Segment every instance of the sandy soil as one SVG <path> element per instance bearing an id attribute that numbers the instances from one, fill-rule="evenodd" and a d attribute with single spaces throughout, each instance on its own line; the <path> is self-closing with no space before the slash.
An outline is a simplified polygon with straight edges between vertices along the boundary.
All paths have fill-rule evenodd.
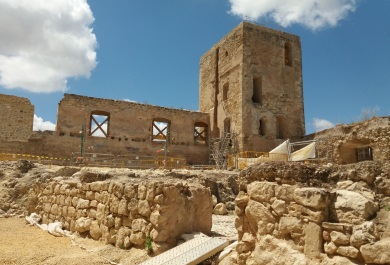
<path id="1" fill-rule="evenodd" d="M 48 265 L 62 264 L 60 265 L 85 265 L 94 264 L 98 265 L 109 264 L 138 264 L 149 258 L 145 251 L 138 249 L 124 250 L 92 240 L 78 237 L 73 240 L 68 237 L 55 237 L 33 226 L 27 225 L 23 218 L 11 217 L 13 218 L 0 218 L 0 265 L 26 264 L 33 265 L 37 264 Z"/>
<path id="2" fill-rule="evenodd" d="M 108 264 L 120 264 L 127 265 L 140 264 L 149 257 L 144 249 L 139 249 L 123 250 L 110 245 L 106 245 L 100 242 L 75 236 L 74 239 L 67 237 L 55 237 L 43 231 L 36 227 L 28 225 L 23 218 L 12 217 L 10 218 L 0 218 L 0 265 L 28 264 L 31 265 L 39 264 L 46 265 L 53 265 L 57 264 L 66 265 L 84 265 L 95 264 L 99 265 Z M 213 223 L 212 234 L 219 236 L 225 236 L 231 238 L 236 238 L 236 232 L 234 226 L 234 215 L 217 216 L 213 214 Z"/>

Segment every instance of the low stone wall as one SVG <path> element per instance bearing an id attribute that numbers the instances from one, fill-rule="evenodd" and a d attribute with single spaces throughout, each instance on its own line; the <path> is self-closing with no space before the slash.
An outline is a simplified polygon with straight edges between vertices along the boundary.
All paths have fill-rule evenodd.
<path id="1" fill-rule="evenodd" d="M 389 217 L 389 206 L 380 205 L 381 201 L 388 203 L 388 194 L 380 193 L 372 179 L 388 178 L 388 172 L 378 172 L 376 176 L 370 172 L 359 172 L 363 175 L 368 174 L 364 181 L 341 180 L 345 177 L 343 170 L 333 169 L 330 165 L 326 167 L 319 167 L 295 164 L 276 164 L 284 168 L 285 175 L 280 174 L 272 175 L 271 165 L 261 165 L 248 169 L 240 174 L 241 190 L 235 200 L 236 206 L 235 212 L 237 216 L 235 224 L 237 229 L 239 242 L 236 248 L 237 255 L 231 260 L 232 264 L 365 264 L 388 264 L 390 260 L 390 255 L 383 253 L 390 253 L 390 241 L 381 225 L 381 220 L 377 219 L 379 211 Z M 307 187 L 307 183 L 300 182 L 310 179 L 310 172 L 315 172 L 323 177 L 321 185 L 314 187 Z"/>
<path id="2" fill-rule="evenodd" d="M 181 234 L 197 231 L 209 234 L 212 224 L 212 202 L 210 190 L 201 186 L 189 185 L 181 182 L 170 183 L 159 181 L 154 181 L 134 183 L 123 183 L 111 181 L 98 181 L 87 183 L 76 180 L 64 180 L 60 178 L 48 183 L 40 183 L 35 185 L 30 196 L 31 203 L 36 205 L 37 213 L 42 216 L 42 222 L 46 224 L 57 220 L 63 223 L 64 230 L 76 231 L 83 235 L 88 235 L 94 239 L 115 245 L 121 248 L 144 247 L 146 238 L 151 237 L 154 252 L 161 252 L 174 245 Z"/>

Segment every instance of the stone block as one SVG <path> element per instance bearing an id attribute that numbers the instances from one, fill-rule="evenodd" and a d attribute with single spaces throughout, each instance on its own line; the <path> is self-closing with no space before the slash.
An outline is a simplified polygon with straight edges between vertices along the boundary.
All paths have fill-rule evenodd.
<path id="1" fill-rule="evenodd" d="M 164 195 L 162 194 L 155 196 L 153 201 L 154 201 L 155 204 L 162 204 L 164 201 Z"/>
<path id="2" fill-rule="evenodd" d="M 338 248 L 333 242 L 328 242 L 324 244 L 324 250 L 326 254 L 330 255 L 334 255 L 336 252 Z"/>
<path id="3" fill-rule="evenodd" d="M 146 237 L 144 233 L 140 232 L 133 232 L 135 231 L 131 232 L 130 238 L 130 242 L 136 245 L 141 246 L 143 245 L 146 239 Z"/>
<path id="4" fill-rule="evenodd" d="M 250 198 L 249 195 L 242 191 L 241 190 L 237 196 L 236 195 L 235 202 L 236 206 L 241 208 L 245 208 L 247 204 L 248 203 Z"/>
<path id="5" fill-rule="evenodd" d="M 322 238 L 322 228 L 318 224 L 311 222 L 309 222 L 309 223 L 303 226 L 304 234 L 305 234 L 304 243 L 305 241 L 304 249 L 304 253 L 306 257 L 311 258 L 318 258 L 322 252 L 323 241 Z"/>
<path id="6" fill-rule="evenodd" d="M 127 200 L 123 198 L 119 203 L 118 210 L 118 214 L 120 214 L 126 216 L 130 213 L 129 212 L 127 205 L 128 207 L 128 203 Z"/>
<path id="7" fill-rule="evenodd" d="M 259 202 L 270 202 L 271 198 L 275 197 L 275 186 L 277 186 L 277 184 L 272 182 L 256 182 L 258 181 L 250 183 L 247 187 L 247 192 L 251 199 L 256 201 Z"/>
<path id="8" fill-rule="evenodd" d="M 79 198 L 77 204 L 76 208 L 79 209 L 85 209 L 89 208 L 90 201 L 88 200 L 86 200 Z"/>
<path id="9" fill-rule="evenodd" d="M 353 225 L 352 224 L 344 223 L 337 223 L 323 222 L 322 225 L 323 228 L 329 231 L 336 231 L 344 233 L 348 233 L 351 234 L 352 232 Z"/>
<path id="10" fill-rule="evenodd" d="M 214 208 L 213 210 L 213 214 L 220 215 L 224 215 L 228 213 L 227 209 L 224 203 L 218 203 Z"/>
<path id="11" fill-rule="evenodd" d="M 90 182 L 90 187 L 91 191 L 98 192 L 102 191 L 101 190 L 101 182 L 92 182 L 91 184 Z"/>
<path id="12" fill-rule="evenodd" d="M 282 216 L 286 211 L 286 205 L 285 201 L 281 200 L 275 199 L 271 206 L 274 211 L 278 216 Z"/>
<path id="13" fill-rule="evenodd" d="M 284 185 L 279 185 L 275 186 L 275 198 L 289 202 L 290 202 L 294 200 L 294 192 L 296 188 L 296 186 L 289 185 L 283 184 Z"/>
<path id="14" fill-rule="evenodd" d="M 281 234 L 281 235 L 286 236 L 284 235 L 289 235 L 292 233 L 302 233 L 303 229 L 303 224 L 300 219 L 290 216 L 284 216 L 286 217 L 281 217 L 279 223 L 279 230 Z"/>
<path id="15" fill-rule="evenodd" d="M 350 243 L 350 235 L 335 231 L 332 231 L 330 234 L 331 241 L 336 245 L 338 246 L 349 245 Z"/>
<path id="16" fill-rule="evenodd" d="M 359 252 L 359 250 L 351 246 L 339 246 L 336 252 L 341 255 L 350 258 L 356 258 L 358 256 Z"/>
<path id="17" fill-rule="evenodd" d="M 139 219 L 134 219 L 132 222 L 132 223 L 131 227 L 134 232 L 144 232 L 144 230 L 148 223 L 143 219 L 141 218 L 137 218 Z"/>
<path id="18" fill-rule="evenodd" d="M 114 195 L 111 195 L 110 206 L 110 212 L 114 213 L 118 213 L 119 203 L 119 198 Z"/>
<path id="19" fill-rule="evenodd" d="M 328 198 L 328 194 L 324 189 L 316 188 L 312 188 L 308 187 L 310 188 L 299 188 L 295 189 L 294 194 L 294 198 L 295 202 L 299 204 L 304 206 L 313 208 L 318 210 L 326 207 Z"/>
<path id="20" fill-rule="evenodd" d="M 90 230 L 90 228 L 92 221 L 90 218 L 80 217 L 82 218 L 77 219 L 75 225 L 75 231 L 80 232 L 80 233 L 85 232 Z"/>
<path id="21" fill-rule="evenodd" d="M 132 184 L 127 184 L 126 186 L 125 184 L 124 191 L 124 195 L 127 199 L 136 198 L 137 196 L 137 186 L 131 185 Z"/>
<path id="22" fill-rule="evenodd" d="M 367 244 L 360 247 L 360 251 L 363 258 L 366 263 L 371 264 L 390 264 L 390 239 L 386 238 L 381 240 L 374 243 Z"/>
<path id="23" fill-rule="evenodd" d="M 276 221 L 275 219 L 269 210 L 262 204 L 256 201 L 252 200 L 251 199 L 248 203 L 247 207 L 245 209 L 245 214 L 248 219 L 250 227 L 255 231 L 257 231 L 257 225 L 259 221 L 262 221 L 268 223 L 275 223 Z"/>
<path id="24" fill-rule="evenodd" d="M 104 204 L 100 203 L 99 203 L 97 207 L 96 219 L 100 222 L 104 220 L 106 215 L 106 206 Z"/>
<path id="25" fill-rule="evenodd" d="M 71 217 L 75 217 L 76 215 L 76 208 L 71 206 L 69 207 L 68 208 L 68 216 Z"/>
<path id="26" fill-rule="evenodd" d="M 138 199 L 140 200 L 144 200 L 146 197 L 147 190 L 146 186 L 145 186 L 142 184 L 138 186 Z"/>
<path id="27" fill-rule="evenodd" d="M 147 200 L 140 200 L 138 203 L 138 213 L 143 216 L 149 218 L 150 214 L 151 214 L 151 210 L 149 204 Z"/>
<path id="28" fill-rule="evenodd" d="M 379 209 L 377 204 L 373 201 L 367 199 L 367 198 L 356 192 L 344 190 L 337 190 L 336 193 L 336 200 L 334 205 L 335 211 L 335 219 L 340 222 L 344 222 L 358 225 L 359 224 L 371 218 Z"/>
<path id="29" fill-rule="evenodd" d="M 91 224 L 89 228 L 89 233 L 93 239 L 98 240 L 99 240 L 102 235 L 98 221 L 91 221 Z"/>

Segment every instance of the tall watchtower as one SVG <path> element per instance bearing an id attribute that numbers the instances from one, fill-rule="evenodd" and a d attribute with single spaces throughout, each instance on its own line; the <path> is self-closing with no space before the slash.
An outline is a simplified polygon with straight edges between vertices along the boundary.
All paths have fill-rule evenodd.
<path id="1" fill-rule="evenodd" d="M 200 111 L 210 113 L 210 126 L 211 136 L 217 138 L 224 132 L 237 132 L 240 151 L 254 150 L 259 151 L 268 151 L 287 138 L 292 139 L 302 137 L 305 133 L 302 76 L 301 43 L 298 36 L 246 22 L 242 22 L 202 56 L 200 64 Z"/>

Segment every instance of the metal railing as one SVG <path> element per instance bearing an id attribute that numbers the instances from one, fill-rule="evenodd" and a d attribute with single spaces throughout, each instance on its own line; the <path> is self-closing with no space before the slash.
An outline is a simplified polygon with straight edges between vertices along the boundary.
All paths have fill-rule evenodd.
<path id="1" fill-rule="evenodd" d="M 26 154 L 6 153 L 0 153 L 0 161 L 11 161 L 24 160 L 28 160 L 32 162 L 43 164 L 64 165 L 69 165 L 71 159 L 67 158 L 63 158 L 46 156 L 42 156 Z"/>
<path id="2" fill-rule="evenodd" d="M 80 166 L 112 167 L 121 167 L 126 168 L 145 169 L 158 168 L 167 169 L 186 168 L 186 160 L 182 158 L 167 157 L 161 156 L 156 157 L 146 156 L 124 155 L 119 155 L 115 156 L 111 154 L 89 153 L 83 153 L 83 157 L 80 152 L 73 152 L 71 159 L 71 165 Z"/>
<path id="3" fill-rule="evenodd" d="M 236 154 L 232 155 L 229 156 L 228 161 L 228 167 L 233 167 L 239 169 L 244 169 L 244 168 L 257 163 L 268 161 L 288 161 L 288 155 L 286 154 L 281 154 L 264 152 L 246 151 L 244 152 L 240 152 Z"/>

